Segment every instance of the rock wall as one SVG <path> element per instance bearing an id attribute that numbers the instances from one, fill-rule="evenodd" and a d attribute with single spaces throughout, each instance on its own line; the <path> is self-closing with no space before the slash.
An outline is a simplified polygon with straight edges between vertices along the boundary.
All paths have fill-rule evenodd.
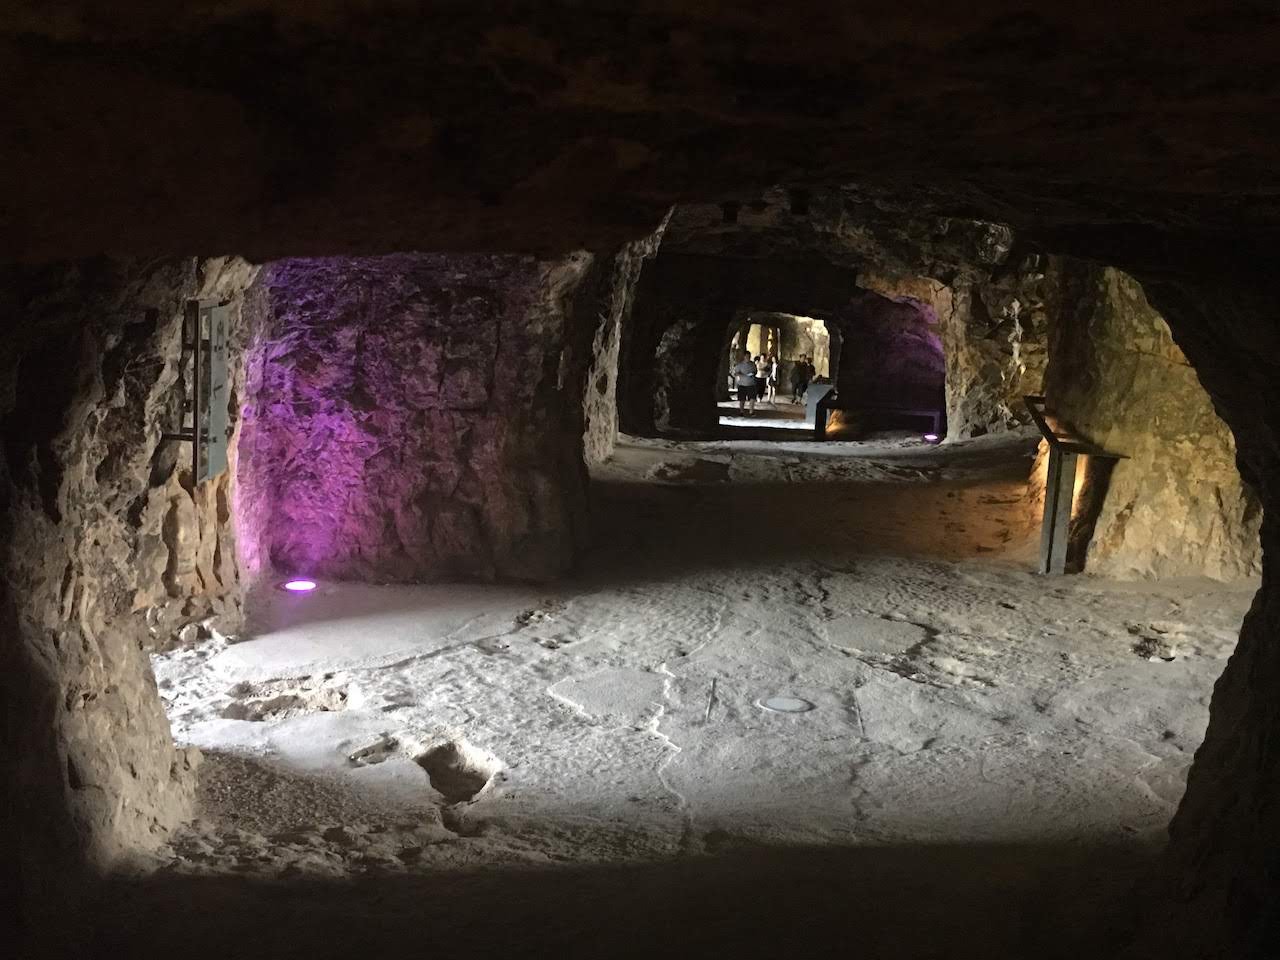
<path id="1" fill-rule="evenodd" d="M 1218 412 L 1231 429 L 1237 448 L 1237 466 L 1262 505 L 1262 586 L 1244 622 L 1236 648 L 1214 690 L 1207 733 L 1190 770 L 1186 794 L 1173 821 L 1164 902 L 1145 920 L 1141 940 L 1127 956 L 1136 960 L 1157 955 L 1235 958 L 1271 957 L 1280 927 L 1274 852 L 1280 848 L 1280 812 L 1274 800 L 1280 792 L 1280 702 L 1274 693 L 1280 673 L 1280 566 L 1280 435 L 1274 415 L 1280 408 L 1280 382 L 1273 358 L 1280 357 L 1280 332 L 1262 250 L 1254 260 L 1247 251 L 1227 269 L 1203 263 L 1204 278 L 1194 282 L 1153 268 L 1138 277 L 1151 304 L 1167 319 L 1179 349 L 1185 353 Z"/>
<path id="2" fill-rule="evenodd" d="M 872 404 L 943 410 L 945 365 L 938 319 L 932 306 L 909 297 L 891 299 L 866 290 L 857 290 L 835 317 L 841 335 L 841 349 L 837 383 L 842 405 Z"/>
<path id="3" fill-rule="evenodd" d="M 895 300 L 911 300 L 930 307 L 938 319 L 944 346 L 948 439 L 962 439 L 1016 428 L 1031 422 L 1022 397 L 1042 392 L 1052 320 L 1061 309 L 1062 258 L 1031 254 L 1012 257 L 1010 268 L 1001 259 L 968 269 L 948 283 L 925 276 L 907 276 L 874 270 L 859 275 L 859 285 Z"/>
<path id="4" fill-rule="evenodd" d="M 949 438 L 972 437 L 1016 428 L 1031 422 L 1023 400 L 1026 395 L 1042 393 L 1052 324 L 1062 307 L 1062 258 L 1032 254 L 1011 258 L 1010 266 L 998 269 L 986 280 L 961 286 L 953 294 L 953 308 L 947 316 Z"/>
<path id="5" fill-rule="evenodd" d="M 106 868 L 131 851 L 149 848 L 189 813 L 197 751 L 175 751 L 149 664 L 147 649 L 170 641 L 184 624 L 215 617 L 224 630 L 235 629 L 240 607 L 234 544 L 228 513 L 230 475 L 193 489 L 188 446 L 161 440 L 161 430 L 177 425 L 183 301 L 193 296 L 235 299 L 253 278 L 253 268 L 237 260 L 141 262 L 99 260 L 2 270 L 0 304 L 9 331 L 0 360 L 0 407 L 4 440 L 0 463 L 0 528 L 4 643 L 0 650 L 5 808 L 21 826 L 15 851 L 29 911 L 60 913 L 78 877 Z"/>
<path id="6" fill-rule="evenodd" d="M 1137 281 L 1120 271 L 1076 262 L 1068 266 L 1063 310 L 1054 327 L 1045 383 L 1050 410 L 1086 438 L 1127 458 L 1110 464 L 1094 461 L 1089 464 L 1091 482 L 1082 493 L 1076 511 L 1091 528 L 1083 567 L 1090 572 L 1118 578 L 1197 576 L 1231 579 L 1260 573 L 1260 506 L 1255 492 L 1244 484 L 1237 467 L 1234 441 L 1160 314 L 1152 308 Z"/>
<path id="7" fill-rule="evenodd" d="M 705 314 L 691 305 L 679 314 L 679 318 L 665 328 L 654 355 L 655 390 L 653 401 L 654 423 L 659 431 L 711 431 L 718 423 L 719 376 L 729 332 L 729 320 L 720 310 L 709 310 Z"/>
<path id="8" fill-rule="evenodd" d="M 599 308 L 598 323 L 591 346 L 591 355 L 583 401 L 585 427 L 583 439 L 585 459 L 588 465 L 604 462 L 611 456 L 617 439 L 619 422 L 617 397 L 619 360 L 624 329 L 630 322 L 637 284 L 645 262 L 656 253 L 666 221 L 652 235 L 622 247 L 603 268 L 610 272 Z"/>
<path id="9" fill-rule="evenodd" d="M 412 581 L 455 577 L 545 579 L 569 568 L 587 533 L 582 404 L 602 291 L 628 279 L 635 264 L 623 266 L 621 282 L 586 253 L 551 262 L 516 256 L 402 254 L 371 258 L 292 259 L 271 264 L 263 271 L 260 312 L 249 353 L 238 506 L 245 567 L 254 580 L 276 572 L 383 581 Z"/>

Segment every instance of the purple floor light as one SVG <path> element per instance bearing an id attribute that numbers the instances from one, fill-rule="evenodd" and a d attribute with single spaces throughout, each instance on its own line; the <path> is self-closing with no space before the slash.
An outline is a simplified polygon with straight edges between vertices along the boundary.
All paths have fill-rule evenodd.
<path id="1" fill-rule="evenodd" d="M 280 588 L 285 591 L 293 593 L 306 593 L 315 590 L 318 585 L 316 581 L 303 578 L 296 578 L 287 580 L 280 584 Z"/>
<path id="2" fill-rule="evenodd" d="M 935 444 L 940 441 L 939 435 L 932 433 L 926 433 L 922 438 L 926 443 Z"/>

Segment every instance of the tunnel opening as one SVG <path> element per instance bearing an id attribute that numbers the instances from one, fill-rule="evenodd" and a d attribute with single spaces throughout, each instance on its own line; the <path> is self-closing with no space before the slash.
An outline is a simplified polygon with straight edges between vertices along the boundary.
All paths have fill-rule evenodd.
<path id="1" fill-rule="evenodd" d="M 395 255 L 205 264 L 123 289 L 184 291 L 217 298 L 237 307 L 231 471 L 224 480 L 197 486 L 155 437 L 141 442 L 147 480 L 154 487 L 136 521 L 147 530 L 161 591 L 140 610 L 166 721 L 188 768 L 174 778 L 173 820 L 149 856 L 184 877 L 404 878 L 553 857 L 570 863 L 741 856 L 765 846 L 965 845 L 1040 850 L 1086 841 L 1120 884 L 1150 868 L 1205 725 L 1205 697 L 1256 584 L 1256 509 L 1239 486 L 1232 506 L 1230 442 L 1183 370 L 1162 321 L 1130 278 L 1082 263 L 1025 260 L 1008 275 L 972 287 L 863 270 L 829 274 L 828 316 L 780 312 L 791 283 L 822 285 L 814 260 L 793 268 L 716 257 L 664 262 L 660 243 L 606 257 Z M 856 441 L 611 433 L 610 392 L 621 403 L 629 380 L 625 347 L 645 331 L 647 277 L 679 305 L 657 326 L 657 355 L 697 361 L 703 411 L 723 379 L 733 341 L 825 361 L 846 406 L 944 402 L 973 426 L 978 400 L 1009 389 L 1047 389 L 1062 412 L 1138 461 L 1072 493 L 1076 554 L 1092 576 L 1063 590 L 1033 573 L 1044 475 L 1036 462 L 1038 434 L 996 403 L 966 437 L 952 419 L 947 444 L 923 444 L 915 424 L 862 425 Z M 1152 463 L 1174 469 L 1143 411 L 1176 395 L 1180 412 L 1161 437 L 1193 435 L 1220 451 L 1212 514 L 1199 491 L 1152 476 Z M 693 310 L 677 279 L 762 272 L 779 284 L 772 307 Z M 142 364 L 124 395 L 153 398 L 116 419 L 145 434 L 147 403 L 171 408 L 172 319 L 149 315 L 154 366 Z M 680 409 L 676 366 L 650 365 L 672 412 Z M 1017 853 L 1011 868 L 1023 877 L 1042 869 L 1041 853 Z M 95 482 L 120 482 L 123 460 L 104 460 Z M 74 760 L 72 790 L 92 783 L 92 766 Z M 1123 383 L 1123 396 L 1103 407 L 1098 383 Z M 1144 518 L 1181 513 L 1177 532 Z"/>
<path id="2" fill-rule="evenodd" d="M 340 4 L 315 12 L 182 11 L 162 21 L 35 11 L 10 26 L 13 131 L 0 304 L 11 325 L 0 358 L 5 853 L 27 955 L 225 954 L 264 939 L 317 954 L 420 947 L 423 928 L 463 929 L 480 956 L 533 931 L 538 951 L 601 956 L 668 949 L 650 916 L 674 916 L 689 952 L 822 953 L 854 928 L 868 954 L 1265 956 L 1274 936 L 1276 591 L 1259 543 L 1274 547 L 1276 336 L 1264 254 L 1274 240 L 1273 16 L 1171 9 L 1160 20 L 1119 10 L 1084 44 L 1077 11 L 805 16 L 637 8 L 628 15 L 473 14 L 425 26 L 411 8 L 357 15 Z M 821 442 L 722 433 L 726 324 L 783 315 L 828 321 L 842 349 Z M 181 316 L 192 299 L 234 309 L 228 470 L 207 479 L 167 434 L 182 417 Z M 1046 483 L 1024 399 L 1036 395 L 1092 451 L 1063 502 L 1076 575 L 1050 581 L 1031 572 Z M 271 62 L 276 94 L 249 89 L 240 64 Z"/>
<path id="3" fill-rule="evenodd" d="M 833 337 L 824 319 L 782 313 L 756 314 L 744 310 L 742 318 L 731 323 L 726 334 L 728 344 L 723 349 L 716 400 L 718 423 L 726 436 L 741 435 L 744 427 L 757 437 L 788 436 L 796 439 L 796 434 L 773 434 L 775 430 L 813 430 L 813 414 L 806 414 L 805 394 L 810 384 L 831 384 L 838 365 L 840 339 L 838 330 Z M 745 360 L 756 366 L 754 385 L 746 382 L 748 372 L 737 365 Z"/>
<path id="4" fill-rule="evenodd" d="M 1230 439 L 1135 280 L 1079 261 L 1027 257 L 1002 273 L 944 281 L 847 268 L 668 252 L 657 238 L 606 256 L 532 257 L 423 254 L 121 265 L 75 291 L 85 310 L 120 318 L 100 335 L 138 358 L 106 350 L 98 386 L 61 399 L 45 419 L 64 435 L 111 398 L 90 443 L 21 475 L 39 525 L 75 522 L 98 497 L 116 496 L 135 575 L 124 637 L 146 652 L 131 698 L 142 704 L 153 673 L 164 713 L 135 744 L 134 769 L 178 749 L 147 788 L 165 798 L 139 826 L 117 825 L 108 863 L 124 856 L 192 878 L 414 878 L 465 867 L 744 855 L 763 846 L 932 845 L 1047 847 L 1087 841 L 1121 884 L 1151 868 L 1205 725 L 1205 698 L 1256 583 L 1258 509 L 1233 469 Z M 166 434 L 183 380 L 182 318 L 192 295 L 232 309 L 229 472 L 200 484 Z M 1107 468 L 1086 459 L 1070 494 L 1074 566 L 1092 577 L 1056 591 L 1034 572 L 1045 480 L 1043 445 L 1010 405 L 1012 389 L 1045 390 L 1062 416 L 1127 455 Z M 797 403 L 760 403 L 795 410 L 801 431 L 732 434 L 717 402 L 743 349 L 785 370 L 813 357 L 813 382 L 847 420 L 816 441 Z M 635 381 L 658 385 L 654 438 L 619 432 L 620 407 Z M 1169 482 L 1169 445 L 1191 435 L 1216 473 Z M 62 604 L 92 593 L 98 571 L 71 563 L 61 575 Z M 925 444 L 910 414 L 946 406 L 948 443 Z M 93 790 L 93 752 L 67 757 L 68 789 Z M 723 432 L 700 437 L 671 427 L 709 408 Z M 47 295 L 29 305 L 35 325 L 66 320 Z M 821 310 L 785 313 L 801 283 Z M 87 477 L 97 486 L 69 500 L 64 477 Z M 1014 871 L 1041 870 L 1040 853 L 1018 853 Z M 21 376 L 56 356 L 38 342 Z M 1156 429 L 1145 415 L 1153 403 L 1170 412 Z M 638 363 L 646 335 L 656 362 Z"/>
<path id="5" fill-rule="evenodd" d="M 96 493 L 142 481 L 151 491 L 127 508 L 138 572 L 132 617 L 166 713 L 151 752 L 175 738 L 182 768 L 163 773 L 172 811 L 149 861 L 188 877 L 415 877 L 469 865 L 741 855 L 764 845 L 1093 843 L 1121 879 L 1149 869 L 1205 725 L 1204 699 L 1255 585 L 1257 511 L 1248 502 L 1205 516 L 1198 492 L 1150 478 L 1150 462 L 1170 463 L 1142 411 L 1174 394 L 1184 410 L 1161 430 L 1219 444 L 1223 466 L 1210 482 L 1223 503 L 1231 446 L 1192 380 L 1170 383 L 1179 363 L 1165 326 L 1128 277 L 1082 264 L 1027 261 L 1018 294 L 1055 270 L 1044 344 L 1018 338 L 1019 386 L 1044 387 L 1073 420 L 1136 458 L 1072 489 L 1075 557 L 1095 577 L 1067 590 L 1049 590 L 1034 570 L 1044 478 L 1036 431 L 1014 419 L 934 447 L 890 418 L 857 424 L 854 439 L 614 436 L 608 386 L 624 383 L 625 344 L 643 330 L 646 271 L 663 263 L 660 243 L 639 250 L 558 260 L 413 254 L 280 260 L 254 267 L 229 261 L 109 273 L 85 304 L 122 296 L 119 315 L 146 319 L 118 341 L 141 349 L 136 365 L 105 354 L 122 398 L 110 428 L 133 438 L 132 454 L 93 458 Z M 837 389 L 835 410 L 882 416 L 913 404 L 969 409 L 972 391 L 1006 389 L 1005 366 L 966 367 L 970 343 L 941 325 L 935 305 L 962 293 L 932 280 L 875 278 L 876 293 L 833 274 L 832 313 L 822 317 L 753 308 L 690 310 L 680 285 L 656 352 L 704 372 L 701 397 L 726 389 L 730 350 L 788 361 L 807 356 Z M 230 472 L 200 485 L 160 433 L 181 382 L 180 318 L 192 293 L 233 307 Z M 1144 518 L 1164 499 L 1196 531 L 1198 553 Z M 684 397 L 671 359 L 653 366 L 672 413 Z M 93 761 L 68 759 L 69 789 L 91 789 Z M 51 483 L 31 475 L 32 503 L 44 525 Z M 986 306 L 964 321 L 987 334 L 1001 325 Z M 675 277 L 706 277 L 707 261 L 677 262 Z M 1123 397 L 1103 408 L 1098 384 L 1120 381 Z M 1044 350 L 1041 382 L 1026 377 L 1025 357 Z M 786 281 L 810 280 L 811 263 L 776 273 Z M 138 857 L 149 845 L 125 835 L 120 849 Z M 120 450 L 116 433 L 98 433 L 100 451 Z"/>
<path id="6" fill-rule="evenodd" d="M 932 306 L 907 295 L 892 299 L 870 292 L 864 292 L 853 298 L 842 314 L 844 333 L 843 363 L 834 398 L 830 402 L 826 434 L 836 437 L 859 437 L 878 431 L 904 430 L 916 436 L 944 437 L 947 433 L 945 417 L 945 362 L 940 326 Z"/>

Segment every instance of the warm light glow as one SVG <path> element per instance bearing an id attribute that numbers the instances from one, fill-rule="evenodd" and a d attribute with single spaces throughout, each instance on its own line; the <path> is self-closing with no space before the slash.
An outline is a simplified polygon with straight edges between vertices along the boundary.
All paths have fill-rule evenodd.
<path id="1" fill-rule="evenodd" d="M 854 436 L 858 425 L 853 415 L 837 409 L 830 409 L 827 414 L 824 435 L 828 439 L 834 439 L 846 434 Z"/>
<path id="2" fill-rule="evenodd" d="M 1081 455 L 1077 460 L 1076 471 L 1073 481 L 1072 504 L 1071 516 L 1073 520 L 1078 514 L 1081 506 L 1080 495 L 1087 477 L 1089 459 L 1087 455 Z"/>
<path id="3" fill-rule="evenodd" d="M 305 593 L 314 590 L 318 585 L 316 581 L 302 578 L 298 578 L 288 580 L 280 584 L 280 588 L 286 591 L 296 593 Z"/>
<path id="4" fill-rule="evenodd" d="M 1049 457 L 1047 441 L 1042 439 L 1039 443 L 1036 458 L 1033 466 L 1031 482 L 1032 489 L 1036 496 L 1037 501 L 1042 503 L 1046 495 L 1048 476 L 1048 461 Z"/>

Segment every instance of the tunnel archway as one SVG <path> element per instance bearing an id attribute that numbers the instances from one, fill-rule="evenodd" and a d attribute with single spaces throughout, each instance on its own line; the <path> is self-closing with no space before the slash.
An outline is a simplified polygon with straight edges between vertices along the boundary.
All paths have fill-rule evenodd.
<path id="1" fill-rule="evenodd" d="M 831 205 L 848 217 L 842 236 L 866 247 L 882 213 L 924 224 L 940 276 L 960 227 L 946 215 L 993 217 L 1041 249 L 1114 265 L 1138 280 L 1233 431 L 1241 475 L 1273 509 L 1280 466 L 1274 424 L 1277 344 L 1265 260 L 1277 226 L 1269 194 L 1278 148 L 1267 82 L 1277 71 L 1272 14 L 1251 7 L 1211 21 L 1187 2 L 1153 21 L 1144 11 L 1109 11 L 1107 36 L 1084 42 L 1078 9 L 1041 9 L 1028 19 L 1003 9 L 891 15 L 698 14 L 639 8 L 630 20 L 591 16 L 562 31 L 539 15 L 490 30 L 481 15 L 425 28 L 408 7 L 359 25 L 340 5 L 319 14 L 184 11 L 165 21 L 38 10 L 12 27 L 14 150 L 7 152 L 6 256 L 21 264 L 111 254 L 174 257 L 194 251 L 242 250 L 257 262 L 290 255 L 474 247 L 561 252 L 575 243 L 608 250 L 653 228 L 673 200 L 711 196 L 718 224 L 815 223 Z M 14 266 L 3 294 L 22 331 L 7 354 L 5 405 L 6 622 L 17 641 L 6 650 L 7 782 L 18 785 L 28 884 L 55 890 L 59 850 L 74 865 L 87 847 L 116 852 L 180 819 L 182 765 L 164 752 L 156 703 L 135 648 L 155 626 L 141 621 L 156 583 L 192 591 L 207 572 L 183 546 L 171 567 L 161 516 L 202 517 L 220 507 L 188 492 L 150 438 L 108 447 L 141 396 L 168 386 L 144 379 L 128 357 L 156 357 L 146 311 L 169 298 L 133 274 L 143 295 L 84 310 L 59 282 Z M 1212 725 L 1174 834 L 1175 869 L 1189 904 L 1173 927 L 1239 954 L 1272 934 L 1275 749 L 1276 587 L 1269 560 L 1257 604 L 1215 698 Z M 245 85 L 241 63 L 270 62 L 287 96 L 263 97 Z M 637 433 L 653 432 L 652 389 L 628 389 L 622 409 Z M 48 417 L 31 418 L 12 385 L 55 383 Z M 1011 391 L 990 390 L 969 430 L 1008 420 Z M 786 205 L 756 200 L 753 190 L 783 180 Z M 947 151 L 903 149 L 922 128 Z M 174 51 L 203 66 L 194 78 L 174 69 Z M 622 79 L 600 77 L 602 61 L 633 65 Z M 865 184 L 824 198 L 819 183 L 858 181 Z M 1013 48 L 1052 51 L 1046 58 L 988 55 Z M 1261 534 L 1271 552 L 1278 538 L 1271 518 Z M 1243 63 L 1258 82 L 1244 90 L 1237 81 Z M 133 570 L 159 571 L 140 592 Z M 991 334 L 1012 318 L 990 314 Z M 832 96 L 856 86 L 866 97 Z"/>
<path id="2" fill-rule="evenodd" d="M 838 367 L 840 344 L 839 331 L 830 332 L 827 320 L 777 312 L 765 312 L 740 309 L 725 332 L 715 393 L 717 422 L 721 429 L 741 430 L 750 427 L 757 436 L 783 438 L 789 434 L 768 431 L 811 429 L 812 422 L 806 423 L 803 390 L 810 380 L 827 384 Z M 736 369 L 739 355 L 744 351 L 748 359 L 757 366 L 755 391 L 739 389 Z M 755 402 L 748 407 L 745 398 L 749 395 Z M 749 413 L 750 424 L 743 418 Z"/>
<path id="3" fill-rule="evenodd" d="M 909 297 L 892 300 L 871 291 L 859 290 L 839 313 L 836 321 L 841 331 L 841 364 L 837 383 L 839 412 L 847 418 L 845 429 L 860 432 L 889 428 L 907 428 L 946 435 L 945 427 L 935 428 L 930 416 L 945 425 L 947 367 L 941 328 L 933 307 Z"/>
<path id="4" fill-rule="evenodd" d="M 564 384 L 568 389 L 568 393 L 574 399 L 567 411 L 562 411 L 571 432 L 569 436 L 576 436 L 576 443 L 580 443 L 583 427 L 579 414 L 576 416 L 577 405 L 581 400 L 580 390 L 594 389 L 594 381 L 584 374 L 592 366 L 585 357 L 579 357 L 569 367 L 563 351 L 574 344 L 591 340 L 586 333 L 590 332 L 590 327 L 584 323 L 584 329 L 577 329 L 573 335 L 562 342 L 558 339 L 556 346 L 560 348 L 554 362 L 539 362 L 539 367 L 544 370 L 547 379 L 543 385 L 544 389 L 549 383 Z M 269 719 L 273 716 L 270 709 L 266 709 L 266 705 L 272 704 L 279 700 L 286 700 L 291 704 L 296 701 L 302 705 L 320 703 L 325 703 L 324 698 L 316 699 L 321 693 L 327 695 L 328 687 L 324 687 L 318 695 L 316 690 L 309 689 L 303 690 L 290 687 L 286 690 L 260 685 L 258 681 L 244 681 L 251 685 L 237 694 L 242 698 L 243 717 L 228 714 L 223 719 L 240 719 L 244 722 L 261 722 L 264 717 Z M 178 593 L 173 596 L 175 611 L 186 611 L 186 603 L 187 597 L 183 592 L 188 581 L 195 582 L 199 577 L 187 577 L 181 560 L 173 558 L 179 553 L 179 538 L 165 548 L 170 553 L 164 559 L 165 582 L 166 586 L 172 584 L 178 589 Z M 165 802 L 170 804 L 169 814 L 176 819 L 182 817 L 183 802 L 182 791 L 190 788 L 182 786 L 183 781 L 189 782 L 189 775 L 192 771 L 181 771 L 174 773 L 166 771 L 165 777 L 174 777 L 174 786 L 169 788 L 169 799 Z M 294 352 L 294 356 L 302 356 L 297 352 L 301 345 L 297 338 L 298 330 L 282 330 L 280 338 L 266 337 L 264 342 L 271 351 Z M 371 342 L 366 336 L 363 341 L 359 334 L 362 324 L 357 323 L 344 326 L 345 331 L 352 334 L 349 338 L 353 351 L 359 352 L 364 350 L 364 355 L 372 362 L 378 362 L 378 351 L 371 348 L 377 345 Z M 95 478 L 97 482 L 107 484 L 116 483 L 116 476 L 114 471 L 127 467 L 130 471 L 137 465 L 129 466 L 122 462 L 112 460 L 108 457 L 104 457 L 95 472 Z M 344 371 L 355 368 L 345 362 L 341 364 L 326 365 L 308 361 L 300 365 L 300 369 L 309 374 L 315 374 L 325 378 L 336 375 L 342 375 Z M 218 516 L 218 511 L 224 511 L 225 503 L 214 502 L 216 498 L 208 499 L 201 503 L 186 492 L 179 493 L 177 489 L 172 493 L 179 498 L 186 497 L 195 503 L 196 516 L 206 516 L 213 517 Z M 492 356 L 493 338 L 485 339 L 482 335 L 485 329 L 483 324 L 467 324 L 467 337 L 474 337 L 479 344 L 477 356 L 481 355 Z M 439 748 L 445 751 L 448 755 L 465 757 L 474 755 L 482 756 L 473 745 L 460 741 L 446 749 L 441 745 L 430 746 L 428 753 Z M 132 396 L 131 391 L 145 386 L 137 396 L 147 396 L 147 390 L 158 389 L 156 384 L 163 383 L 163 378 L 155 381 L 145 380 L 138 380 L 135 384 L 133 379 L 119 380 L 119 384 L 124 384 L 125 396 Z M 88 777 L 92 776 L 90 764 L 78 759 L 68 766 L 68 771 L 74 772 L 67 775 L 73 777 L 73 783 L 86 783 Z M 736 310 L 732 298 L 709 294 L 705 302 L 715 306 L 720 312 L 722 317 L 727 314 L 732 316 L 732 311 Z M 125 293 L 119 295 L 124 297 L 125 308 L 120 311 L 120 315 L 134 314 L 136 303 L 131 297 L 136 297 L 136 289 L 132 279 L 125 286 Z M 598 313 L 599 302 L 595 293 L 583 293 L 582 298 L 582 306 L 585 312 L 585 316 L 595 317 Z M 543 311 L 547 310 L 547 301 L 542 297 L 532 297 L 529 301 L 540 306 L 530 307 L 540 319 L 541 324 L 549 323 L 548 316 Z M 536 605 L 530 605 L 529 610 L 529 622 L 540 622 L 544 616 L 553 621 L 553 616 Z M 550 302 L 564 303 L 573 301 L 576 297 L 566 297 L 567 289 L 553 284 L 551 289 L 556 289 L 556 294 L 550 298 Z M 692 334 L 708 330 L 716 334 L 716 324 L 704 324 L 695 325 L 685 325 L 685 329 Z M 119 357 L 115 357 L 110 363 L 107 371 L 109 376 L 116 376 L 121 372 L 128 369 L 127 365 L 119 365 Z M 548 644 L 548 649 L 554 649 L 557 645 L 563 643 L 554 634 L 544 635 L 539 634 L 541 640 Z M 136 617 L 131 623 L 133 627 L 140 628 L 146 623 L 150 622 L 152 626 L 160 626 L 157 622 L 151 619 L 148 613 L 146 621 Z M 347 293 L 364 291 L 364 285 L 356 283 L 343 288 Z M 423 319 L 421 313 L 416 307 L 405 312 L 407 316 L 416 317 L 415 321 Z M 833 285 L 833 289 L 838 288 L 847 293 L 847 288 L 844 284 L 847 279 L 847 275 L 840 275 L 840 283 Z M 343 302 L 332 293 L 325 293 L 321 300 L 328 302 Z M 455 353 L 471 356 L 470 352 L 463 351 L 464 344 L 460 342 L 453 345 L 457 347 Z M 408 367 L 415 369 L 425 365 L 411 358 Z M 96 399 L 91 399 L 81 412 L 93 410 Z M 155 443 L 153 438 L 147 442 L 152 444 L 151 451 L 141 458 L 145 460 L 154 453 Z M 162 469 L 156 480 L 163 480 L 166 485 L 170 482 Z M 141 376 L 140 371 L 130 369 L 128 378 L 137 378 Z M 378 403 L 367 403 L 363 405 L 375 411 L 382 405 Z M 173 530 L 182 530 L 182 521 L 173 520 Z M 155 333 L 162 333 L 170 328 L 161 324 L 155 328 Z M 349 396 L 361 402 L 361 395 L 358 391 L 354 393 L 348 392 Z M 296 398 L 281 400 L 285 407 L 295 402 Z M 319 294 L 313 292 L 304 299 L 310 302 L 316 298 Z M 135 691 L 138 698 L 145 698 L 146 694 L 141 688 Z M 186 504 L 180 502 L 176 508 L 180 512 L 187 508 Z M 782 276 L 794 276 L 789 268 L 782 272 Z M 716 361 L 716 352 L 707 352 L 708 357 Z M 123 329 L 132 324 L 125 324 L 123 320 L 116 321 Z M 693 558 L 699 555 L 691 546 L 689 553 Z M 331 351 L 334 357 L 345 356 L 339 351 Z M 125 340 L 112 340 L 109 336 L 105 341 L 119 343 Z M 438 380 L 431 378 L 429 385 L 439 384 Z M 814 543 L 827 544 L 827 540 L 819 539 Z M 59 503 L 74 503 L 73 500 L 59 500 Z M 559 413 L 548 413 L 548 417 L 558 417 Z M 567 696 L 574 703 L 581 703 L 572 696 Z M 950 675 L 964 677 L 965 673 L 961 672 Z M 82 474 L 78 467 L 71 474 Z M 705 264 L 699 272 L 699 276 L 705 272 Z M 343 692 L 349 693 L 350 687 L 343 687 Z M 352 383 L 358 383 L 360 376 L 356 376 Z M 59 497 L 64 498 L 66 493 L 59 491 Z M 354 753 L 359 753 L 366 747 L 362 746 Z M 741 265 L 737 265 L 733 270 L 742 270 Z M 411 276 L 415 275 L 411 269 L 406 275 Z M 47 515 L 45 507 L 41 505 L 41 510 Z M 918 312 L 915 306 L 911 306 L 911 310 Z M 1119 291 L 1123 294 L 1124 288 L 1118 287 Z M 437 338 L 433 335 L 430 339 L 434 342 Z M 1153 637 L 1143 637 L 1154 642 Z M 192 574 L 201 569 L 197 566 Z M 127 482 L 131 485 L 136 478 Z M 178 487 L 183 485 L 179 478 Z M 719 339 L 718 333 L 712 339 Z M 538 329 L 546 330 L 545 325 Z M 521 353 L 527 358 L 528 353 Z M 572 291 L 580 289 L 575 286 Z M 90 394 L 92 398 L 98 394 Z M 66 509 L 61 505 L 58 509 Z M 485 637 L 491 641 L 493 637 Z M 524 611 L 519 615 L 524 617 Z M 142 752 L 137 757 L 142 758 Z M 942 659 L 956 659 L 944 657 Z M 563 374 L 566 370 L 571 372 Z M 458 269 L 455 264 L 453 269 Z M 364 297 L 364 292 L 359 294 Z M 169 525 L 169 520 L 164 522 Z M 891 513 L 886 509 L 885 513 Z M 824 530 L 824 536 L 828 531 Z M 73 570 L 73 581 L 75 576 Z"/>

